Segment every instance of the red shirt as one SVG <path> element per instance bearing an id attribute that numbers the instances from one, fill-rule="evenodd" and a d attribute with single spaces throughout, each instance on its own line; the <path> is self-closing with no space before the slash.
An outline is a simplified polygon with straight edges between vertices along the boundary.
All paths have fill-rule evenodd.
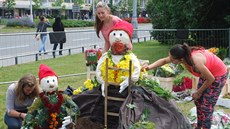
<path id="1" fill-rule="evenodd" d="M 226 72 L 227 74 L 227 68 L 226 66 L 221 59 L 214 54 L 206 50 L 193 50 L 191 54 L 191 56 L 192 56 L 197 53 L 200 53 L 205 56 L 206 60 L 206 64 L 205 65 L 208 69 L 213 75 L 215 77 L 221 76 L 225 74 Z M 193 71 L 192 66 L 190 66 L 190 72 L 194 75 L 198 77 L 200 77 L 200 74 L 196 72 Z"/>

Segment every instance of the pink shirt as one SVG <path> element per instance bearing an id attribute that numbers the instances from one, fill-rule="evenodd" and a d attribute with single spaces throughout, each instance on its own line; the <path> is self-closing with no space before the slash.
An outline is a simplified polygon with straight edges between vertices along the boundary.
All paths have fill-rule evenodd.
<path id="1" fill-rule="evenodd" d="M 194 50 L 193 52 L 192 50 L 191 56 L 192 56 L 197 53 L 200 53 L 205 56 L 206 60 L 206 64 L 205 65 L 208 69 L 213 75 L 215 77 L 221 76 L 225 74 L 227 72 L 227 68 L 226 66 L 220 58 L 219 58 L 214 54 L 206 50 Z M 192 74 L 196 76 L 200 77 L 200 74 L 193 71 L 192 67 L 190 67 Z"/>
<path id="2" fill-rule="evenodd" d="M 112 18 L 112 22 L 111 22 L 106 26 L 103 25 L 102 30 L 101 28 L 101 32 L 103 36 L 106 43 L 109 43 L 109 33 L 114 25 L 119 21 L 121 21 L 121 19 L 119 17 L 112 15 L 111 14 Z"/>

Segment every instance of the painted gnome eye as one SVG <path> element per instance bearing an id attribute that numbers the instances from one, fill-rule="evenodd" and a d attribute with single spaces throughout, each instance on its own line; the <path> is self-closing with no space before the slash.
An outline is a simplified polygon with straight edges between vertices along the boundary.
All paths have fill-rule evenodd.
<path id="1" fill-rule="evenodd" d="M 113 36 L 117 35 L 115 34 L 117 33 L 113 33 Z"/>
<path id="2" fill-rule="evenodd" d="M 47 83 L 49 83 L 49 80 L 47 80 Z"/>
<path id="3" fill-rule="evenodd" d="M 122 33 L 120 33 L 120 36 L 122 36 Z"/>
<path id="4" fill-rule="evenodd" d="M 55 82 L 54 78 L 53 81 L 54 82 Z"/>

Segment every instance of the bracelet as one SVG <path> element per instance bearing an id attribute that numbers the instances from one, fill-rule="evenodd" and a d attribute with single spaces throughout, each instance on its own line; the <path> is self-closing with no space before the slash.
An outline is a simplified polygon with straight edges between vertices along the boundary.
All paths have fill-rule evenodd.
<path id="1" fill-rule="evenodd" d="M 21 118 L 21 114 L 23 113 L 20 113 L 19 116 L 19 118 Z"/>

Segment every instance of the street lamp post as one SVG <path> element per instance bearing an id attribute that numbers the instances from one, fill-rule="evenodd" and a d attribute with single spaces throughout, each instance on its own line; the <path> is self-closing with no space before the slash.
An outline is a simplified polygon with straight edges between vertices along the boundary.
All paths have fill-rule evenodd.
<path id="1" fill-rule="evenodd" d="M 93 19 L 92 17 L 93 21 L 95 21 L 95 10 L 94 5 L 95 7 L 94 3 L 95 5 L 94 0 L 92 0 L 92 7 L 93 5 L 92 10 L 93 12 L 92 13 Z"/>
<path id="2" fill-rule="evenodd" d="M 137 0 L 133 0 L 133 10 L 132 21 L 131 22 L 134 28 L 134 29 L 138 29 L 137 15 Z M 133 34 L 133 38 L 138 38 L 137 31 L 134 31 Z"/>
<path id="3" fill-rule="evenodd" d="M 30 18 L 33 23 L 33 17 L 32 4 L 32 0 L 30 0 Z"/>

